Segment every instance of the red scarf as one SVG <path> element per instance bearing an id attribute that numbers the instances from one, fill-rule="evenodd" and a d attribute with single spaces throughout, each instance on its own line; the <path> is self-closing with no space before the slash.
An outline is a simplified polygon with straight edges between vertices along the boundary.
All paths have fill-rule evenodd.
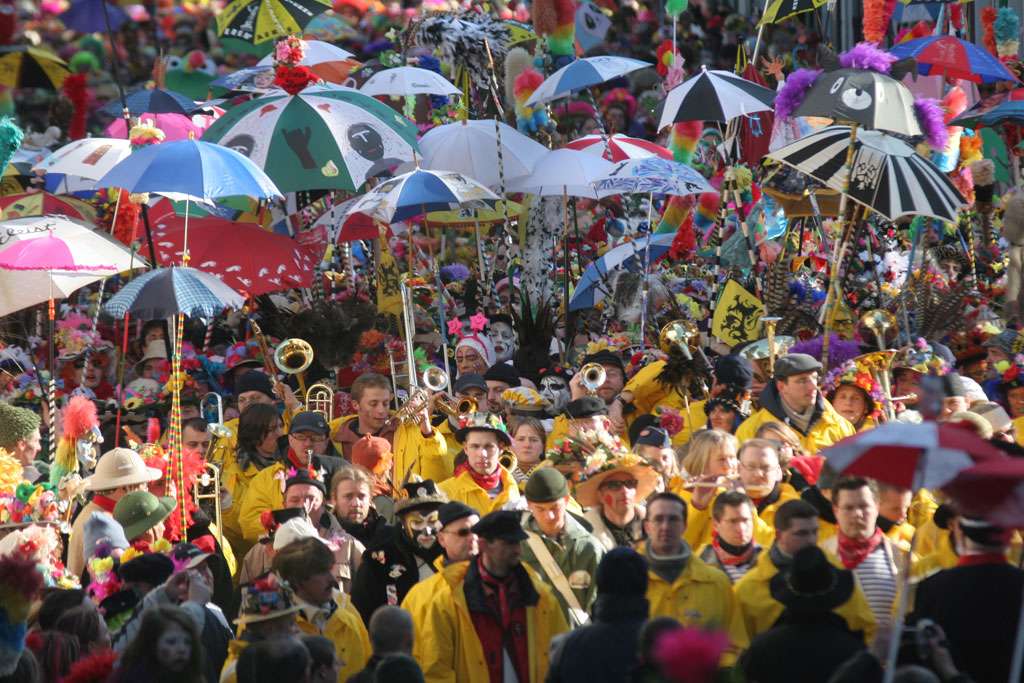
<path id="1" fill-rule="evenodd" d="M 316 478 L 314 472 L 312 455 L 307 464 L 302 464 L 292 449 L 289 449 L 287 455 L 288 461 L 297 471 L 305 469 L 309 473 L 312 478 Z"/>
<path id="2" fill-rule="evenodd" d="M 471 468 L 467 467 L 467 472 L 477 485 L 481 487 L 484 491 L 489 492 L 496 488 L 502 481 L 501 475 L 502 471 L 500 466 L 490 475 L 481 475 Z"/>
<path id="3" fill-rule="evenodd" d="M 712 534 L 712 546 L 720 562 L 724 565 L 734 566 L 735 565 L 743 565 L 749 563 L 755 550 L 755 544 L 751 541 L 740 554 L 735 554 L 722 547 L 721 541 L 718 533 L 713 531 Z M 730 545 L 730 548 L 736 547 Z"/>
<path id="4" fill-rule="evenodd" d="M 117 501 L 102 495 L 94 495 L 92 502 L 103 509 L 106 512 L 112 514 Z"/>
<path id="5" fill-rule="evenodd" d="M 503 653 L 507 651 L 519 681 L 527 681 L 529 677 L 529 643 L 527 637 L 527 623 L 526 610 L 520 598 L 521 589 L 513 574 L 503 578 L 493 577 L 485 568 L 479 556 L 476 561 L 483 587 L 484 597 L 494 614 L 471 611 L 470 615 L 476 632 L 484 648 L 490 681 L 499 682 L 503 680 Z"/>
<path id="6" fill-rule="evenodd" d="M 881 529 L 876 527 L 875 531 L 869 538 L 862 540 L 848 537 L 840 531 L 837 532 L 838 554 L 846 569 L 852 569 L 856 567 L 882 543 L 884 535 Z"/>
<path id="7" fill-rule="evenodd" d="M 981 553 L 962 556 L 958 559 L 958 567 L 970 566 L 986 565 L 990 564 L 997 565 L 1007 564 L 1006 554 L 993 552 L 991 553 Z"/>

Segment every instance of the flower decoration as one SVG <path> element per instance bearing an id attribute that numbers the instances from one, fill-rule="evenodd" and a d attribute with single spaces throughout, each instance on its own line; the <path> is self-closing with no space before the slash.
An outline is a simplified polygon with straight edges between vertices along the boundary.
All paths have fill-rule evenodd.
<path id="1" fill-rule="evenodd" d="M 508 430 L 503 420 L 498 414 L 477 412 L 461 415 L 459 418 L 459 429 L 473 428 L 488 429 L 493 430 L 507 434 Z"/>
<path id="2" fill-rule="evenodd" d="M 306 42 L 297 36 L 292 35 L 280 41 L 275 46 L 274 56 L 276 64 L 282 64 L 290 66 L 298 66 L 305 57 L 306 50 L 308 46 Z"/>
<path id="3" fill-rule="evenodd" d="M 274 84 L 286 91 L 291 95 L 296 95 L 309 85 L 321 82 L 320 78 L 307 67 L 300 64 L 304 58 L 307 46 L 306 42 L 297 36 L 289 36 L 276 44 L 274 53 L 275 59 L 275 73 Z"/>
<path id="4" fill-rule="evenodd" d="M 655 414 L 658 418 L 660 427 L 666 430 L 671 438 L 681 431 L 684 426 L 684 420 L 679 411 L 666 407 L 659 407 L 655 409 Z"/>
<path id="5" fill-rule="evenodd" d="M 1004 392 L 1016 388 L 1024 386 L 1024 355 L 1018 353 L 1008 362 L 1004 361 L 996 364 L 996 368 L 1001 371 L 1000 380 L 1000 387 Z"/>
<path id="6" fill-rule="evenodd" d="M 869 413 L 873 418 L 877 416 L 884 401 L 884 393 L 880 384 L 866 368 L 859 366 L 853 358 L 828 371 L 822 383 L 822 387 L 825 393 L 830 395 L 843 385 L 852 385 L 862 390 L 874 402 Z"/>
<path id="7" fill-rule="evenodd" d="M 477 313 L 470 317 L 470 324 L 471 330 L 475 333 L 482 332 L 486 327 L 489 321 L 487 317 L 478 311 Z"/>
<path id="8" fill-rule="evenodd" d="M 556 442 L 555 447 L 547 451 L 546 458 L 572 482 L 578 484 L 601 472 L 621 466 L 629 466 L 643 463 L 642 459 L 629 450 L 618 436 L 604 429 L 582 430 L 575 436 L 567 437 Z"/>

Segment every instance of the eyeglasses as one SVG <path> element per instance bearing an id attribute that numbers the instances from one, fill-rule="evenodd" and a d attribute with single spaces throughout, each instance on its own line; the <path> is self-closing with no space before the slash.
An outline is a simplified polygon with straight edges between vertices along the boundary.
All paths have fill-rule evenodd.
<path id="1" fill-rule="evenodd" d="M 471 528 L 464 528 L 457 531 L 445 531 L 445 533 L 449 533 L 458 536 L 456 537 L 464 538 L 469 536 L 473 533 Z"/>
<path id="2" fill-rule="evenodd" d="M 599 488 L 603 488 L 614 491 L 620 490 L 624 488 L 637 489 L 639 483 L 637 479 L 631 479 L 625 480 L 618 479 L 604 482 Z"/>
<path id="3" fill-rule="evenodd" d="M 768 476 L 777 470 L 779 466 L 773 465 L 761 466 L 759 467 L 751 466 L 740 463 L 740 467 L 745 470 L 752 473 L 759 473 L 765 476 Z"/>
<path id="4" fill-rule="evenodd" d="M 307 443 L 321 444 L 327 441 L 327 436 L 318 436 L 306 434 L 289 434 L 290 437 L 300 442 Z"/>

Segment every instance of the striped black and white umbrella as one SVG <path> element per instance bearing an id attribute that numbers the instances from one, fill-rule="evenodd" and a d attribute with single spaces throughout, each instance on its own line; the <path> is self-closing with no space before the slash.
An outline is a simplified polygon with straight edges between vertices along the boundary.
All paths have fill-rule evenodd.
<path id="1" fill-rule="evenodd" d="M 846 191 L 848 197 L 890 220 L 909 215 L 923 215 L 955 223 L 959 209 L 967 203 L 949 178 L 933 164 L 916 153 L 911 146 L 899 139 L 877 131 L 863 130 L 858 132 L 852 162 L 848 169 L 846 164 L 851 132 L 848 126 L 830 126 L 771 153 L 767 157 L 791 166 L 839 192 Z M 849 172 L 849 188 L 845 187 Z"/>
<path id="2" fill-rule="evenodd" d="M 696 120 L 725 122 L 738 116 L 771 110 L 775 99 L 775 91 L 742 78 L 731 72 L 702 68 L 700 72 L 669 91 L 663 103 L 658 130 L 678 122 Z"/>

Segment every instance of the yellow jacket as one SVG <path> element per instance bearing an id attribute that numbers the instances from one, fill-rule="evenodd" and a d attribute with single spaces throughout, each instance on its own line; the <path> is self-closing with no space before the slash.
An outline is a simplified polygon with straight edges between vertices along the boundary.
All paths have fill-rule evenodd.
<path id="1" fill-rule="evenodd" d="M 802 447 L 808 454 L 814 454 L 846 437 L 854 435 L 856 431 L 850 422 L 837 413 L 824 398 L 820 398 L 822 410 L 806 435 L 800 434 Z M 737 430 L 735 436 L 741 443 L 754 437 L 759 427 L 766 422 L 788 422 L 765 408 L 761 408 L 744 421 Z M 767 398 L 763 395 L 769 391 L 767 387 L 762 396 L 762 402 Z"/>
<path id="2" fill-rule="evenodd" d="M 546 449 L 552 449 L 556 447 L 556 444 L 567 436 L 569 428 L 569 420 L 563 413 L 553 418 L 552 427 L 547 437 L 545 445 Z"/>
<path id="3" fill-rule="evenodd" d="M 647 597 L 650 604 L 650 617 L 665 616 L 675 618 L 687 627 L 714 627 L 725 631 L 730 637 L 730 647 L 723 656 L 722 666 L 730 666 L 734 664 L 738 655 L 749 643 L 741 612 L 729 579 L 723 572 L 706 564 L 694 554 L 687 561 L 684 569 L 671 585 L 650 570 Z"/>
<path id="4" fill-rule="evenodd" d="M 464 471 L 457 476 L 446 479 L 439 484 L 439 488 L 447 495 L 450 501 L 459 501 L 473 508 L 479 512 L 481 517 L 493 511 L 502 509 L 505 504 L 521 497 L 518 486 L 513 475 L 503 467 L 499 465 L 501 472 L 502 491 L 493 499 L 474 481 L 468 471 Z"/>
<path id="5" fill-rule="evenodd" d="M 779 571 L 770 558 L 770 553 L 767 549 L 761 552 L 753 568 L 737 581 L 733 588 L 742 613 L 746 630 L 751 640 L 772 627 L 784 610 L 783 605 L 774 599 L 770 592 L 769 582 Z M 849 600 L 833 610 L 835 614 L 843 618 L 851 630 L 863 632 L 866 644 L 872 644 L 877 630 L 876 620 L 859 585 L 855 583 L 854 591 Z M 841 567 L 837 558 L 826 552 L 830 561 L 837 567 Z"/>
<path id="6" fill-rule="evenodd" d="M 489 680 L 489 672 L 480 640 L 476 633 L 468 607 L 463 586 L 470 562 L 460 562 L 449 566 L 431 580 L 432 591 L 428 599 L 419 600 L 419 596 L 410 601 L 411 592 L 403 603 L 412 614 L 416 635 L 413 654 L 421 666 L 427 683 L 472 683 Z M 540 597 L 537 605 L 526 608 L 527 633 L 530 667 L 529 680 L 519 683 L 543 683 L 549 664 L 549 646 L 553 637 L 569 629 L 557 601 L 548 588 L 530 568 L 524 566 Z"/>
<path id="7" fill-rule="evenodd" d="M 249 643 L 245 640 L 239 639 L 232 639 L 228 645 L 227 656 L 223 665 L 219 683 L 237 683 L 237 660 L 241 653 Z"/>
<path id="8" fill-rule="evenodd" d="M 255 542 L 266 532 L 260 519 L 263 511 L 281 509 L 284 505 L 284 488 L 286 473 L 284 463 L 277 462 L 257 472 L 248 485 L 241 501 L 236 501 L 235 505 L 239 508 L 238 521 L 242 536 L 246 541 Z"/>
<path id="9" fill-rule="evenodd" d="M 296 623 L 301 633 L 324 636 L 334 644 L 337 657 L 343 664 L 339 670 L 338 682 L 343 683 L 364 668 L 372 653 L 372 649 L 367 632 L 359 613 L 352 604 L 348 595 L 340 593 L 335 596 L 338 607 L 325 623 L 322 630 L 306 618 L 306 607 L 296 615 Z"/>
<path id="10" fill-rule="evenodd" d="M 698 509 L 693 506 L 692 499 L 693 491 L 681 489 L 676 492 L 688 503 L 686 528 L 684 532 L 684 538 L 691 547 L 699 551 L 704 545 L 711 542 L 713 529 L 712 510 L 714 498 L 705 509 Z M 757 511 L 753 509 L 754 535 L 754 541 L 759 545 L 766 548 L 771 546 L 775 538 L 775 532 L 773 524 L 775 506 L 771 506 L 770 520 L 764 519 Z M 780 484 L 783 488 L 778 504 L 799 496 L 789 484 Z M 716 496 L 725 491 L 724 487 L 716 490 Z"/>
<path id="11" fill-rule="evenodd" d="M 657 380 L 665 365 L 665 361 L 654 361 L 639 370 L 625 386 L 624 390 L 632 393 L 634 410 L 628 420 L 629 424 L 639 415 L 651 413 L 658 407 L 671 409 L 680 413 L 684 422 L 682 429 L 672 437 L 673 446 L 679 446 L 685 444 L 695 432 L 703 428 L 707 423 L 707 417 L 703 410 L 705 401 L 686 400 L 675 388 L 665 386 Z"/>
<path id="12" fill-rule="evenodd" d="M 1012 422 L 1015 432 L 1016 441 L 1018 445 L 1024 446 L 1024 415 L 1012 419 Z"/>
<path id="13" fill-rule="evenodd" d="M 407 473 L 419 475 L 423 480 L 428 479 L 439 482 L 452 476 L 456 452 L 449 454 L 446 441 L 440 430 L 434 429 L 430 437 L 424 437 L 417 425 L 411 422 L 403 422 L 396 428 L 392 440 L 393 466 L 393 480 L 397 486 L 405 478 Z M 359 418 L 356 414 L 334 419 L 330 424 L 332 439 L 341 427 Z M 334 440 L 334 445 L 339 453 L 345 452 L 342 443 Z"/>

